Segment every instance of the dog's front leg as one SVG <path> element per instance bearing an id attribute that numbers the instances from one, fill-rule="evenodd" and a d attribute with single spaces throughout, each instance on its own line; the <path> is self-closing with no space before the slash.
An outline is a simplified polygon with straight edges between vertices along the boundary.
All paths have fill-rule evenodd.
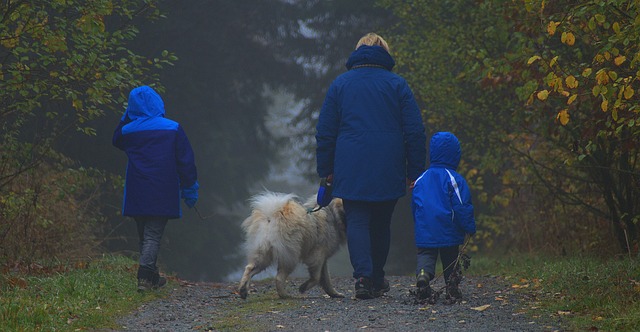
<path id="1" fill-rule="evenodd" d="M 318 284 L 321 276 L 321 267 L 322 266 L 313 264 L 314 265 L 308 265 L 309 279 L 304 282 L 299 288 L 299 293 L 303 293 L 310 289 Z"/>
<path id="2" fill-rule="evenodd" d="M 278 269 L 276 277 L 276 289 L 279 296 L 279 297 L 283 299 L 291 297 L 286 290 L 286 281 L 289 275 L 290 275 L 294 269 L 286 266 L 278 266 Z"/>
<path id="3" fill-rule="evenodd" d="M 330 297 L 335 298 L 344 298 L 343 294 L 338 292 L 333 288 L 330 277 L 327 260 L 325 260 L 322 269 L 320 280 L 320 284 L 323 289 Z"/>

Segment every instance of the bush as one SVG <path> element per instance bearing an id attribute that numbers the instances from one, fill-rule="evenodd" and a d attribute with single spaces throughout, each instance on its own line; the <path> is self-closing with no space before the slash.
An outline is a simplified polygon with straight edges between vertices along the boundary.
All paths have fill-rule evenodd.
<path id="1" fill-rule="evenodd" d="M 73 166 L 70 160 L 59 154 L 51 152 L 45 157 L 22 172 L 16 172 L 0 191 L 0 263 L 25 264 L 56 259 L 65 259 L 89 255 L 94 252 L 98 244 L 96 237 L 105 218 L 100 214 L 99 201 L 105 185 L 109 182 L 105 173 L 96 170 Z M 12 164 L 4 163 L 1 167 L 9 168 Z M 4 170 L 3 174 L 13 174 Z"/>

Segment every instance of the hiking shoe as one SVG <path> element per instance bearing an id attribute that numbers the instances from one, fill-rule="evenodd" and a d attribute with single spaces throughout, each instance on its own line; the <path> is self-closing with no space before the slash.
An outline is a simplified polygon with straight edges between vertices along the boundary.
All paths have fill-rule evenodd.
<path id="1" fill-rule="evenodd" d="M 167 283 L 167 279 L 158 275 L 156 281 L 155 279 L 152 285 L 153 289 L 156 289 L 164 287 Z"/>
<path id="2" fill-rule="evenodd" d="M 139 278 L 138 281 L 137 288 L 138 292 L 144 292 L 148 290 L 151 290 L 154 286 L 153 287 L 153 282 L 150 280 L 142 278 Z"/>
<path id="3" fill-rule="evenodd" d="M 160 276 L 158 269 L 157 268 L 152 277 L 152 284 L 154 289 L 157 289 L 162 287 L 166 285 L 167 281 L 166 278 Z"/>
<path id="4" fill-rule="evenodd" d="M 374 297 L 380 297 L 384 295 L 384 293 L 386 293 L 390 291 L 390 285 L 388 280 L 386 279 L 384 279 L 382 283 L 382 285 L 374 286 L 373 289 L 373 293 Z"/>
<path id="5" fill-rule="evenodd" d="M 418 298 L 423 300 L 426 299 L 430 298 L 432 294 L 432 290 L 429 284 L 429 276 L 423 271 L 425 270 L 421 270 L 420 274 L 417 276 L 416 280 L 417 294 Z"/>
<path id="6" fill-rule="evenodd" d="M 374 295 L 372 289 L 372 283 L 370 279 L 365 277 L 362 277 L 358 278 L 355 284 L 355 297 L 359 299 L 370 299 L 374 298 Z"/>

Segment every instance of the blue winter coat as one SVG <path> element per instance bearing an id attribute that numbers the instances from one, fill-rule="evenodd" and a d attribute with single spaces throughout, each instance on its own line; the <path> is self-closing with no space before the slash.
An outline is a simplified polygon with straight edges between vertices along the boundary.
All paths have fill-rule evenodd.
<path id="1" fill-rule="evenodd" d="M 165 113 L 164 104 L 160 96 L 151 87 L 143 86 L 131 91 L 126 112 L 114 133 L 112 141 L 113 145 L 126 152 L 128 159 L 122 214 L 126 216 L 153 216 L 171 218 L 181 218 L 180 198 L 181 190 L 197 197 L 197 174 L 192 147 L 184 131 L 178 123 L 164 117 Z"/>
<path id="2" fill-rule="evenodd" d="M 317 173 L 321 178 L 333 174 L 333 196 L 351 200 L 378 201 L 397 199 L 405 194 L 407 178 L 413 181 L 423 172 L 426 160 L 426 142 L 425 131 L 420 112 L 411 90 L 404 79 L 390 71 L 396 63 L 386 50 L 378 46 L 361 46 L 351 54 L 346 64 L 348 71 L 338 76 L 330 86 L 318 119 L 316 139 L 317 145 Z"/>
<path id="3" fill-rule="evenodd" d="M 416 181 L 413 191 L 412 208 L 414 217 L 415 243 L 418 248 L 435 248 L 459 245 L 463 243 L 465 234 L 475 234 L 476 230 L 471 194 L 464 178 L 456 172 L 461 156 L 461 148 L 458 140 L 453 134 L 446 132 L 438 132 L 432 138 L 430 144 L 430 166 Z"/>

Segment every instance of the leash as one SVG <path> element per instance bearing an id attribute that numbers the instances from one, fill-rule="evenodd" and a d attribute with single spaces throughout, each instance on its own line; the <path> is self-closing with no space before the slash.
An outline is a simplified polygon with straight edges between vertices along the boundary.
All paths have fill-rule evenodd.
<path id="1" fill-rule="evenodd" d="M 323 208 L 321 206 L 317 206 L 317 207 L 312 209 L 310 208 L 307 209 L 307 214 L 310 214 L 318 211 Z"/>
<path id="2" fill-rule="evenodd" d="M 214 216 L 216 214 L 212 214 L 206 217 L 203 217 L 202 215 L 196 206 L 194 204 L 194 207 L 193 207 L 200 219 L 201 220 L 205 220 L 210 218 Z"/>

